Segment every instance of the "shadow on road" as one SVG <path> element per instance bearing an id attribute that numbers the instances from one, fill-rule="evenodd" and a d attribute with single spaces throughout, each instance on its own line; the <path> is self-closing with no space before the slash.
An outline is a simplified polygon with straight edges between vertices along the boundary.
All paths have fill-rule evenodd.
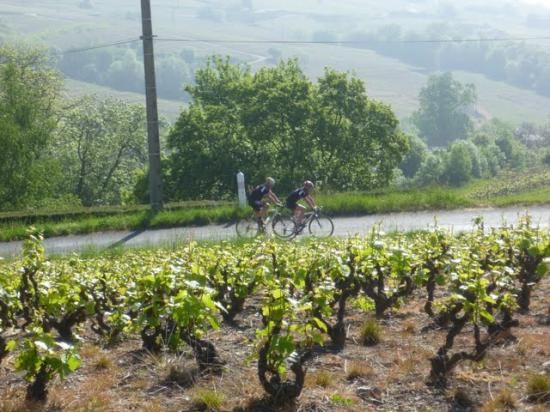
<path id="1" fill-rule="evenodd" d="M 157 212 L 150 210 L 143 219 L 140 223 L 140 228 L 132 232 L 123 238 L 114 243 L 110 245 L 106 248 L 108 250 L 117 248 L 124 245 L 132 239 L 138 236 L 147 230 L 152 220 L 157 214 Z"/>
<path id="2" fill-rule="evenodd" d="M 123 238 L 112 244 L 107 247 L 106 249 L 114 249 L 124 245 L 126 243 L 132 239 L 138 236 L 147 230 L 144 227 L 143 229 L 139 229 L 131 233 Z"/>

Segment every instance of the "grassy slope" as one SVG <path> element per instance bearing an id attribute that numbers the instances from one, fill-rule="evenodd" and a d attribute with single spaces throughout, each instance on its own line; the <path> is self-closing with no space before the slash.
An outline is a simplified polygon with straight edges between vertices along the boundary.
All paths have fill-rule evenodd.
<path id="1" fill-rule="evenodd" d="M 157 51 L 178 51 L 184 48 L 193 48 L 198 55 L 228 54 L 249 62 L 256 68 L 267 64 L 268 49 L 273 47 L 281 50 L 284 57 L 298 56 L 306 73 L 313 77 L 321 75 L 324 67 L 329 66 L 342 70 L 352 71 L 366 81 L 369 95 L 392 105 L 399 117 L 406 117 L 416 109 L 418 91 L 426 82 L 427 74 L 413 67 L 370 51 L 336 46 L 316 45 L 230 44 L 158 42 Z M 10 12 L 9 19 L 2 19 L 12 27 L 14 33 L 24 33 L 27 39 L 44 42 L 63 49 L 139 36 L 140 29 L 137 9 L 133 1 L 121 0 L 116 2 L 96 1 L 94 10 L 79 9 L 74 1 L 60 0 L 57 8 L 35 0 L 27 0 L 24 5 L 14 0 L 6 0 L 0 7 L 0 20 L 3 12 Z M 197 20 L 196 9 L 204 5 L 196 1 L 186 2 L 179 11 L 174 11 L 173 2 L 159 1 L 155 6 L 156 32 L 162 37 L 254 39 L 297 38 L 300 30 L 307 32 L 323 28 L 319 23 L 298 13 L 259 21 L 253 25 Z M 459 80 L 473 82 L 478 88 L 481 111 L 489 116 L 500 117 L 516 123 L 524 121 L 543 121 L 550 113 L 550 99 L 500 82 L 491 81 L 480 75 L 469 73 L 456 73 Z M 91 92 L 103 95 L 111 93 L 110 89 L 79 82 L 69 81 L 67 87 L 73 95 Z M 181 106 L 179 102 L 160 101 L 160 111 L 173 120 Z M 117 96 L 134 101 L 143 101 L 139 94 L 112 92 Z M 294 7 L 304 12 L 322 13 L 328 7 L 307 9 L 305 3 Z M 359 14 L 367 16 L 372 11 L 364 6 L 357 9 Z M 381 13 L 384 6 L 377 7 L 372 13 Z M 291 7 L 290 1 L 278 7 Z M 264 2 L 259 2 L 257 8 L 261 7 Z"/>
<path id="2" fill-rule="evenodd" d="M 499 179 L 477 181 L 463 188 L 433 188 L 402 190 L 388 190 L 371 193 L 346 193 L 320 194 L 316 197 L 319 204 L 323 206 L 325 211 L 334 216 L 363 215 L 381 213 L 428 210 L 454 209 L 468 207 L 525 205 L 550 203 L 550 168 L 545 168 L 522 173 L 503 174 Z M 83 214 L 63 219 L 43 217 L 33 219 L 34 226 L 44 232 L 45 237 L 110 230 L 149 229 L 233 222 L 238 218 L 251 214 L 248 209 L 241 210 L 230 204 L 196 206 L 196 204 L 187 204 L 164 211 L 156 215 L 152 215 L 144 209 L 119 211 L 115 208 L 110 212 Z M 15 216 L 10 220 L 4 216 L 4 222 L 0 224 L 0 242 L 25 238 L 29 222 L 23 218 Z"/>
<path id="3" fill-rule="evenodd" d="M 66 78 L 65 83 L 65 89 L 68 97 L 73 98 L 77 98 L 86 95 L 95 95 L 101 98 L 113 97 L 127 102 L 134 103 L 145 104 L 145 98 L 143 94 L 128 92 L 117 91 L 110 88 Z M 174 122 L 177 118 L 185 104 L 186 103 L 173 100 L 159 99 L 158 104 L 159 114 L 165 116 L 170 122 Z"/>

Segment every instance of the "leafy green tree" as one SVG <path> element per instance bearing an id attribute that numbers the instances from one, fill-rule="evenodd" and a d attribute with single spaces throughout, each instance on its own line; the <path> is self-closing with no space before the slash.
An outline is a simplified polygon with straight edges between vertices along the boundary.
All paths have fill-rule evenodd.
<path id="1" fill-rule="evenodd" d="M 452 144 L 447 156 L 445 170 L 445 176 L 448 183 L 453 186 L 460 186 L 468 182 L 473 177 L 473 160 L 467 142 L 463 141 L 457 141 Z"/>
<path id="2" fill-rule="evenodd" d="M 328 188 L 368 189 L 387 185 L 408 148 L 407 139 L 398 129 L 398 121 L 389 107 L 368 99 L 363 83 L 354 76 L 328 69 L 316 85 L 306 77 L 295 60 L 283 61 L 273 68 L 263 68 L 253 74 L 248 67 L 233 64 L 227 59 L 214 57 L 207 66 L 196 73 L 196 85 L 186 88 L 193 100 L 189 108 L 183 111 L 168 137 L 170 179 L 169 190 L 174 198 L 209 197 L 232 195 L 234 191 L 234 175 L 239 170 L 244 172 L 250 182 L 262 181 L 266 175 L 273 175 L 279 180 L 279 190 L 288 190 L 307 178 L 320 181 Z"/>
<path id="3" fill-rule="evenodd" d="M 227 185 L 232 189 L 233 173 L 244 165 L 249 165 L 251 170 L 259 166 L 262 158 L 254 159 L 250 156 L 253 150 L 246 138 L 241 119 L 242 98 L 250 86 L 252 76 L 249 70 L 242 66 L 232 64 L 227 60 L 216 58 L 209 62 L 206 67 L 196 72 L 196 84 L 186 88 L 194 100 L 187 110 L 183 111 L 168 137 L 168 145 L 171 151 L 168 163 L 170 170 L 170 179 L 167 190 L 176 198 L 212 198 L 228 192 Z"/>
<path id="4" fill-rule="evenodd" d="M 143 76 L 143 68 L 142 63 L 138 61 L 136 53 L 134 50 L 129 49 L 121 56 L 112 62 L 106 74 L 106 84 L 113 88 L 121 90 L 126 90 L 140 92 L 144 89 Z"/>
<path id="5" fill-rule="evenodd" d="M 412 178 L 418 172 L 428 155 L 428 149 L 424 141 L 416 136 L 411 136 L 409 140 L 410 149 L 399 166 L 405 177 Z"/>
<path id="6" fill-rule="evenodd" d="M 56 182 L 60 175 L 60 171 L 52 157 L 50 150 L 53 134 L 57 124 L 56 112 L 61 88 L 61 80 L 59 74 L 52 69 L 46 53 L 42 50 L 28 47 L 14 47 L 5 45 L 0 48 L 0 131 L 0 208 L 4 209 L 34 205 L 39 199 L 55 196 Z"/>
<path id="7" fill-rule="evenodd" d="M 276 172 L 282 187 L 289 188 L 299 182 L 303 181 L 306 176 L 314 178 L 315 166 L 313 137 L 311 123 L 314 119 L 314 99 L 313 92 L 314 86 L 301 70 L 296 60 L 282 61 L 276 68 L 263 68 L 255 74 L 252 82 L 250 102 L 246 104 L 246 110 L 244 126 L 249 133 L 249 139 L 253 143 L 255 152 L 259 154 L 266 150 L 265 160 L 269 166 L 263 174 L 267 174 L 270 168 Z"/>
<path id="8" fill-rule="evenodd" d="M 429 78 L 427 84 L 421 91 L 419 95 L 420 107 L 413 115 L 413 121 L 420 133 L 427 141 L 430 146 L 445 146 L 454 140 L 466 138 L 473 128 L 473 124 L 467 113 L 467 109 L 477 101 L 475 86 L 471 84 L 464 85 L 453 79 L 451 72 L 438 75 L 434 75 Z"/>
<path id="9" fill-rule="evenodd" d="M 445 170 L 445 164 L 442 152 L 437 151 L 432 153 L 428 153 L 425 159 L 422 163 L 414 178 L 414 183 L 418 186 L 428 186 L 437 184 L 442 183 L 442 177 Z"/>
<path id="10" fill-rule="evenodd" d="M 84 205 L 88 206 L 100 204 L 119 204 L 123 202 L 126 194 L 132 190 L 136 179 L 136 171 L 146 163 L 147 157 L 146 143 L 145 114 L 143 107 L 126 103 L 118 100 L 99 100 L 93 97 L 85 97 L 73 104 L 73 108 L 64 112 L 56 143 L 58 156 L 65 173 L 64 188 L 79 197 Z"/>
<path id="11" fill-rule="evenodd" d="M 157 66 L 158 93 L 165 98 L 172 99 L 182 99 L 184 96 L 184 83 L 190 82 L 192 78 L 189 68 L 185 61 L 175 55 L 170 55 L 159 59 Z"/>
<path id="12" fill-rule="evenodd" d="M 486 177 L 487 173 L 488 165 L 487 160 L 480 149 L 470 140 L 466 140 L 463 144 L 464 144 L 468 151 L 472 162 L 472 177 L 479 178 Z"/>
<path id="13" fill-rule="evenodd" d="M 313 176 L 333 187 L 350 190 L 357 189 L 376 188 L 386 185 L 392 178 L 394 169 L 401 161 L 408 148 L 407 138 L 398 130 L 398 121 L 388 106 L 368 99 L 363 82 L 358 77 L 326 68 L 324 76 L 319 79 L 318 86 L 314 88 L 313 100 L 315 107 L 312 136 L 316 163 Z M 308 159 L 308 152 L 303 155 Z"/>

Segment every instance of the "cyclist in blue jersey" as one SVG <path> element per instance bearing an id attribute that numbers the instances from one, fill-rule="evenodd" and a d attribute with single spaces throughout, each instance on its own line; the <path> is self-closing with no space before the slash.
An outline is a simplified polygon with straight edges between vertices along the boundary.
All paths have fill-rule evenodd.
<path id="1" fill-rule="evenodd" d="M 280 200 L 277 196 L 272 190 L 275 183 L 275 179 L 268 177 L 265 183 L 261 185 L 255 187 L 250 193 L 248 197 L 248 203 L 253 209 L 260 225 L 263 226 L 264 220 L 267 210 L 267 203 L 262 200 L 266 197 L 272 202 L 276 204 L 281 204 Z"/>
<path id="2" fill-rule="evenodd" d="M 314 188 L 314 184 L 308 180 L 304 182 L 303 187 L 296 189 L 290 193 L 286 200 L 286 207 L 293 211 L 294 220 L 299 227 L 302 223 L 306 208 L 297 202 L 302 199 L 313 209 L 317 209 L 317 206 L 311 194 Z"/>

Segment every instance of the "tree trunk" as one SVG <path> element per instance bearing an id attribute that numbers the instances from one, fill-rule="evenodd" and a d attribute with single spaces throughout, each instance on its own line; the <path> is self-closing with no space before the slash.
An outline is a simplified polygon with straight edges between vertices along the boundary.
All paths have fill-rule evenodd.
<path id="1" fill-rule="evenodd" d="M 7 343 L 5 339 L 0 335 L 0 363 L 1 365 L 2 361 L 7 354 L 8 352 L 6 348 Z"/>
<path id="2" fill-rule="evenodd" d="M 153 353 L 158 353 L 162 350 L 161 343 L 159 342 L 159 338 L 162 332 L 160 327 L 151 328 L 153 327 L 146 327 L 142 329 L 141 334 L 143 348 Z"/>
<path id="3" fill-rule="evenodd" d="M 302 355 L 298 355 L 293 361 L 290 368 L 295 376 L 294 381 L 287 380 L 282 381 L 281 377 L 277 371 L 273 370 L 269 367 L 267 357 L 271 340 L 269 338 L 259 351 L 258 368 L 258 374 L 260 382 L 265 391 L 277 402 L 285 401 L 290 402 L 298 398 L 303 388 L 305 379 L 306 372 L 303 365 L 310 353 L 309 351 Z"/>
<path id="4" fill-rule="evenodd" d="M 47 398 L 48 391 L 47 390 L 47 384 L 50 378 L 49 373 L 46 367 L 42 366 L 39 371 L 34 380 L 27 388 L 26 399 L 31 401 L 35 401 L 44 402 Z"/>
<path id="5" fill-rule="evenodd" d="M 199 339 L 186 331 L 182 331 L 181 336 L 182 340 L 192 348 L 198 365 L 200 370 L 220 370 L 225 363 L 219 356 L 214 345 L 208 341 Z"/>

